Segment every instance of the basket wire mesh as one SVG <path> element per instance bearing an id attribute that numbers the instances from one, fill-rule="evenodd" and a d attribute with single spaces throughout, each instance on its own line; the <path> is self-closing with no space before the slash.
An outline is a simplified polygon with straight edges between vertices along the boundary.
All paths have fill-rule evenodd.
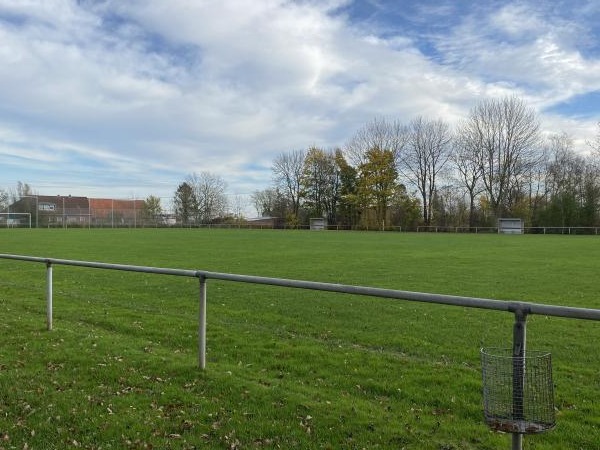
<path id="1" fill-rule="evenodd" d="M 529 434 L 538 433 L 549 430 L 555 426 L 555 415 L 551 357 L 550 353 L 537 351 L 528 351 L 524 357 L 514 357 L 511 349 L 489 348 L 481 348 L 483 386 L 483 397 L 485 421 L 493 430 L 514 433 Z"/>

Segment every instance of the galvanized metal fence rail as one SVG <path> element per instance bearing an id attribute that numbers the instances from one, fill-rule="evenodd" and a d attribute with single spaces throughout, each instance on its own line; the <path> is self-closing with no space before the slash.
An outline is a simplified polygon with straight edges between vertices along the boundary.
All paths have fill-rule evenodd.
<path id="1" fill-rule="evenodd" d="M 323 291 L 438 304 L 494 310 L 513 313 L 515 318 L 513 330 L 513 358 L 524 358 L 526 350 L 526 318 L 530 314 L 589 320 L 600 320 L 600 309 L 593 309 L 543 304 L 518 301 L 505 301 L 483 298 L 456 296 L 359 286 L 246 275 L 205 271 L 118 264 L 6 254 L 0 254 L 0 259 L 42 263 L 46 265 L 47 290 L 46 295 L 47 329 L 52 331 L 53 323 L 52 315 L 53 311 L 53 265 L 60 265 L 156 274 L 197 278 L 199 282 L 198 351 L 198 364 L 201 369 L 206 368 L 206 333 L 207 283 L 208 279 Z M 513 450 L 522 448 L 522 433 L 513 433 Z"/>
<path id="2" fill-rule="evenodd" d="M 198 278 L 200 285 L 199 293 L 200 311 L 199 323 L 200 367 L 205 369 L 206 302 L 207 298 L 206 283 L 208 279 L 314 290 L 411 301 L 503 311 L 515 314 L 516 323 L 523 323 L 523 317 L 532 314 L 590 320 L 600 320 L 600 309 L 593 309 L 543 304 L 518 301 L 506 301 L 482 298 L 446 295 L 360 286 L 289 279 L 246 275 L 197 270 L 166 268 L 63 259 L 7 254 L 0 254 L 0 259 L 44 263 L 47 268 L 47 329 L 52 330 L 52 265 L 60 265 L 155 274 Z"/>

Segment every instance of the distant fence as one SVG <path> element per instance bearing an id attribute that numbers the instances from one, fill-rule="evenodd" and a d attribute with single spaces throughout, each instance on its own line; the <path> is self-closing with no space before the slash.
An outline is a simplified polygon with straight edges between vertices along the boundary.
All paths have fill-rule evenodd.
<path id="1" fill-rule="evenodd" d="M 93 214 L 68 212 L 51 222 L 46 215 L 33 216 L 29 213 L 6 213 L 0 212 L 0 228 L 129 228 L 177 228 L 200 229 L 238 229 L 261 230 L 283 229 L 290 230 L 309 230 L 311 225 L 290 225 L 283 223 L 271 224 L 242 219 L 229 221 L 222 223 L 183 223 L 178 221 L 170 213 L 159 219 L 152 219 L 143 216 L 142 211 L 131 210 L 131 215 L 125 215 L 122 210 L 118 214 L 105 211 L 101 214 L 96 210 Z M 498 233 L 498 227 L 441 226 L 437 225 L 409 227 L 393 226 L 386 226 L 382 231 L 381 227 L 360 225 L 328 224 L 325 229 L 331 231 L 368 231 L 436 233 L 456 233 L 493 234 Z M 600 227 L 591 227 L 573 226 L 569 227 L 547 226 L 523 227 L 524 234 L 600 235 Z"/>
<path id="2" fill-rule="evenodd" d="M 540 226 L 538 227 L 524 227 L 523 229 L 525 234 L 552 234 L 575 235 L 599 235 L 600 227 L 567 227 L 545 226 Z M 416 230 L 418 232 L 449 233 L 498 233 L 498 227 L 465 227 L 443 226 L 418 226 Z"/>
<path id="3" fill-rule="evenodd" d="M 416 232 L 451 233 L 458 233 L 493 234 L 498 233 L 498 227 L 438 226 L 418 226 L 415 228 L 404 228 L 400 226 L 387 226 L 383 229 L 375 227 L 343 225 L 327 225 L 326 230 L 335 231 L 374 231 L 397 232 Z M 275 229 L 298 230 L 311 230 L 309 225 L 291 225 L 276 226 L 261 224 L 254 224 L 250 222 L 231 223 L 199 224 L 154 225 L 142 222 L 136 226 L 139 228 L 166 227 L 173 228 L 193 228 L 216 229 L 242 229 L 265 230 Z M 524 227 L 524 233 L 529 234 L 552 234 L 575 235 L 596 235 L 600 234 L 600 227 L 561 227 L 550 226 L 546 227 Z"/>
<path id="4" fill-rule="evenodd" d="M 457 227 L 451 226 L 418 226 L 416 229 L 417 232 L 423 232 L 446 233 L 498 233 L 498 227 L 467 227 L 461 226 Z"/>
<path id="5" fill-rule="evenodd" d="M 532 234 L 557 234 L 580 235 L 598 235 L 599 233 L 600 227 L 525 227 L 525 233 Z"/>

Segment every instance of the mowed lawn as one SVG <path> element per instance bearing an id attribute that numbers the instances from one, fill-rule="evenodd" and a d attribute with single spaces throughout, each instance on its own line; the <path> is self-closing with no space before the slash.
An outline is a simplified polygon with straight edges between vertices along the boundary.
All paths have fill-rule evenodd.
<path id="1" fill-rule="evenodd" d="M 0 260 L 0 449 L 190 449 L 201 448 L 234 449 L 510 449 L 510 435 L 488 431 L 482 418 L 480 347 L 511 347 L 513 317 L 509 313 L 208 280 L 207 370 L 197 369 L 198 279 L 54 266 L 54 331 L 45 331 L 45 267 L 41 264 Z M 600 308 L 600 236 L 503 236 L 493 235 L 180 229 L 162 230 L 42 230 L 0 230 L 0 253 L 215 271 L 594 308 Z M 600 322 L 532 316 L 528 317 L 528 348 L 551 351 L 553 357 L 557 427 L 548 433 L 525 437 L 525 449 L 600 449 Z"/>

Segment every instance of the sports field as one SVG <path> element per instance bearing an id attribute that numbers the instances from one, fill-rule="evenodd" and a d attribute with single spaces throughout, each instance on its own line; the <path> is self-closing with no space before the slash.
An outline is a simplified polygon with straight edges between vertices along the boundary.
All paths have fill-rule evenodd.
<path id="1" fill-rule="evenodd" d="M 0 260 L 0 449 L 190 449 L 201 448 L 234 449 L 510 449 L 510 435 L 490 432 L 483 422 L 479 350 L 481 346 L 511 347 L 513 315 L 500 312 L 208 280 L 207 370 L 197 369 L 197 279 L 60 266 L 54 267 L 54 331 L 45 332 L 45 267 L 41 264 Z M 600 236 L 485 235 L 237 230 L 13 230 L 0 230 L 0 253 L 215 271 L 594 308 L 600 308 Z M 553 352 L 557 428 L 545 434 L 525 437 L 525 449 L 600 449 L 600 322 L 530 316 L 528 320 L 528 348 Z"/>

